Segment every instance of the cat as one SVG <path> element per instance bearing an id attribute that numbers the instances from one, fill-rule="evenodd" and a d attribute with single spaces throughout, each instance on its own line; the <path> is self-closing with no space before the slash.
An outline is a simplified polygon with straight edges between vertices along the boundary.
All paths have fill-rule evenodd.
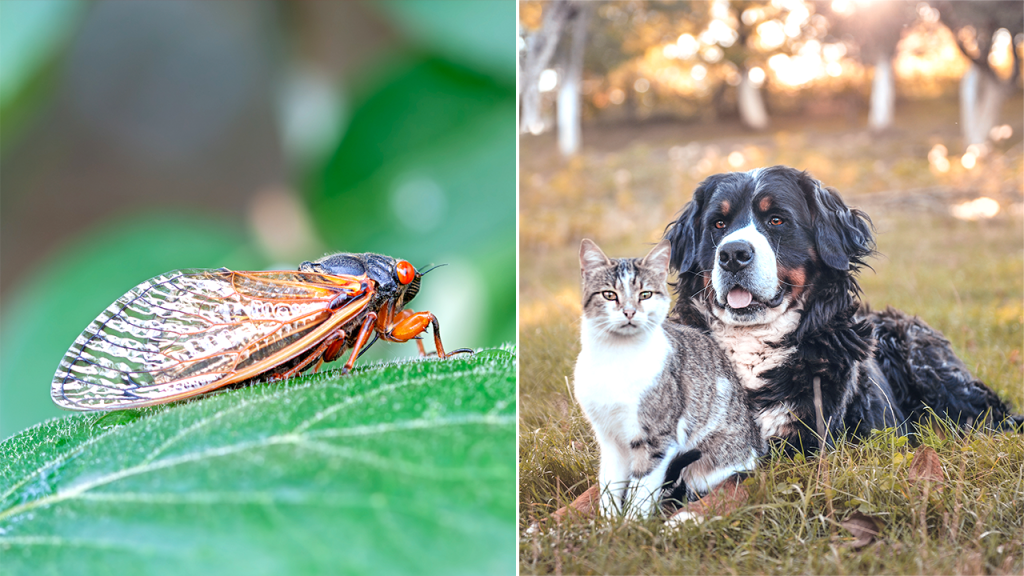
<path id="1" fill-rule="evenodd" d="M 580 250 L 583 306 L 581 346 L 574 373 L 574 393 L 595 433 L 600 449 L 599 512 L 607 518 L 623 512 L 629 518 L 649 517 L 660 511 L 663 498 L 669 494 L 693 501 L 731 477 L 751 471 L 766 449 L 741 386 L 728 359 L 711 337 L 692 328 L 665 321 L 671 305 L 667 282 L 671 248 L 668 241 L 661 242 L 642 259 L 609 259 L 592 240 L 583 239 Z"/>

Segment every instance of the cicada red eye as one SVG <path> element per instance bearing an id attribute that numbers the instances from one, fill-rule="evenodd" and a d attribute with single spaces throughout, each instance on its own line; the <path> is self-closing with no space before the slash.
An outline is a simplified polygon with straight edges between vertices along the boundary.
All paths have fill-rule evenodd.
<path id="1" fill-rule="evenodd" d="M 401 284 L 406 285 L 410 284 L 416 278 L 416 271 L 414 266 L 409 262 L 402 260 L 397 263 L 396 266 L 397 277 Z"/>

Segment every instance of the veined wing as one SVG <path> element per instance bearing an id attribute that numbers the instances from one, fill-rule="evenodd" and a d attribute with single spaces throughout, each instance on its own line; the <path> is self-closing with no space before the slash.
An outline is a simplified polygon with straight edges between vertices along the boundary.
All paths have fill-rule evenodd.
<path id="1" fill-rule="evenodd" d="M 118 409 L 156 404 L 182 399 L 250 378 L 299 355 L 325 339 L 331 332 L 360 313 L 376 288 L 365 277 L 337 276 L 298 272 L 237 272 L 222 270 L 178 270 L 144 281 L 112 304 L 83 331 L 63 358 L 53 380 L 51 392 L 54 402 L 65 408 L 77 410 Z M 331 309 L 330 304 L 336 300 L 342 304 Z"/>

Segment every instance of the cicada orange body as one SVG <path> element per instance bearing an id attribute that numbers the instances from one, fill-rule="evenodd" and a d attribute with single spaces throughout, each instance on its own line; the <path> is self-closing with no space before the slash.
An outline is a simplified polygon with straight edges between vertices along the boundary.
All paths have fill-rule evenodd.
<path id="1" fill-rule="evenodd" d="M 416 338 L 421 356 L 426 354 L 419 337 L 432 325 L 436 354 L 442 359 L 469 349 L 444 352 L 436 317 L 429 312 L 414 312 L 404 308 L 419 290 L 422 275 L 411 263 L 375 253 L 340 253 L 302 264 L 297 272 L 243 272 L 226 270 L 176 270 L 141 283 L 111 305 L 83 331 L 63 358 L 53 380 L 51 392 L 54 403 L 71 410 L 111 410 L 160 404 L 189 398 L 261 376 L 283 378 L 340 358 L 347 350 L 352 351 L 342 370 L 348 373 L 361 353 L 378 339 L 402 343 Z"/>

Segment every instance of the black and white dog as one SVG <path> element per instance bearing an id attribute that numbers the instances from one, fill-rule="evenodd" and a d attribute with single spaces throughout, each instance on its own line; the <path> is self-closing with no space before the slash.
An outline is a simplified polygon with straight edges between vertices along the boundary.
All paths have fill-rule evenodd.
<path id="1" fill-rule="evenodd" d="M 1010 407 L 968 370 L 941 334 L 919 319 L 891 309 L 878 313 L 860 305 L 856 274 L 874 250 L 872 225 L 864 212 L 848 208 L 834 189 L 824 187 L 806 173 L 782 165 L 743 173 L 717 174 L 700 183 L 691 201 L 665 233 L 672 243 L 672 264 L 679 272 L 675 320 L 710 331 L 732 358 L 741 381 L 748 390 L 764 437 L 787 441 L 787 450 L 811 451 L 818 447 L 813 381 L 819 379 L 823 418 L 829 441 L 843 433 L 856 437 L 880 429 L 920 420 L 930 409 L 966 427 L 985 425 L 1021 426 L 1024 418 L 1012 414 Z"/>

